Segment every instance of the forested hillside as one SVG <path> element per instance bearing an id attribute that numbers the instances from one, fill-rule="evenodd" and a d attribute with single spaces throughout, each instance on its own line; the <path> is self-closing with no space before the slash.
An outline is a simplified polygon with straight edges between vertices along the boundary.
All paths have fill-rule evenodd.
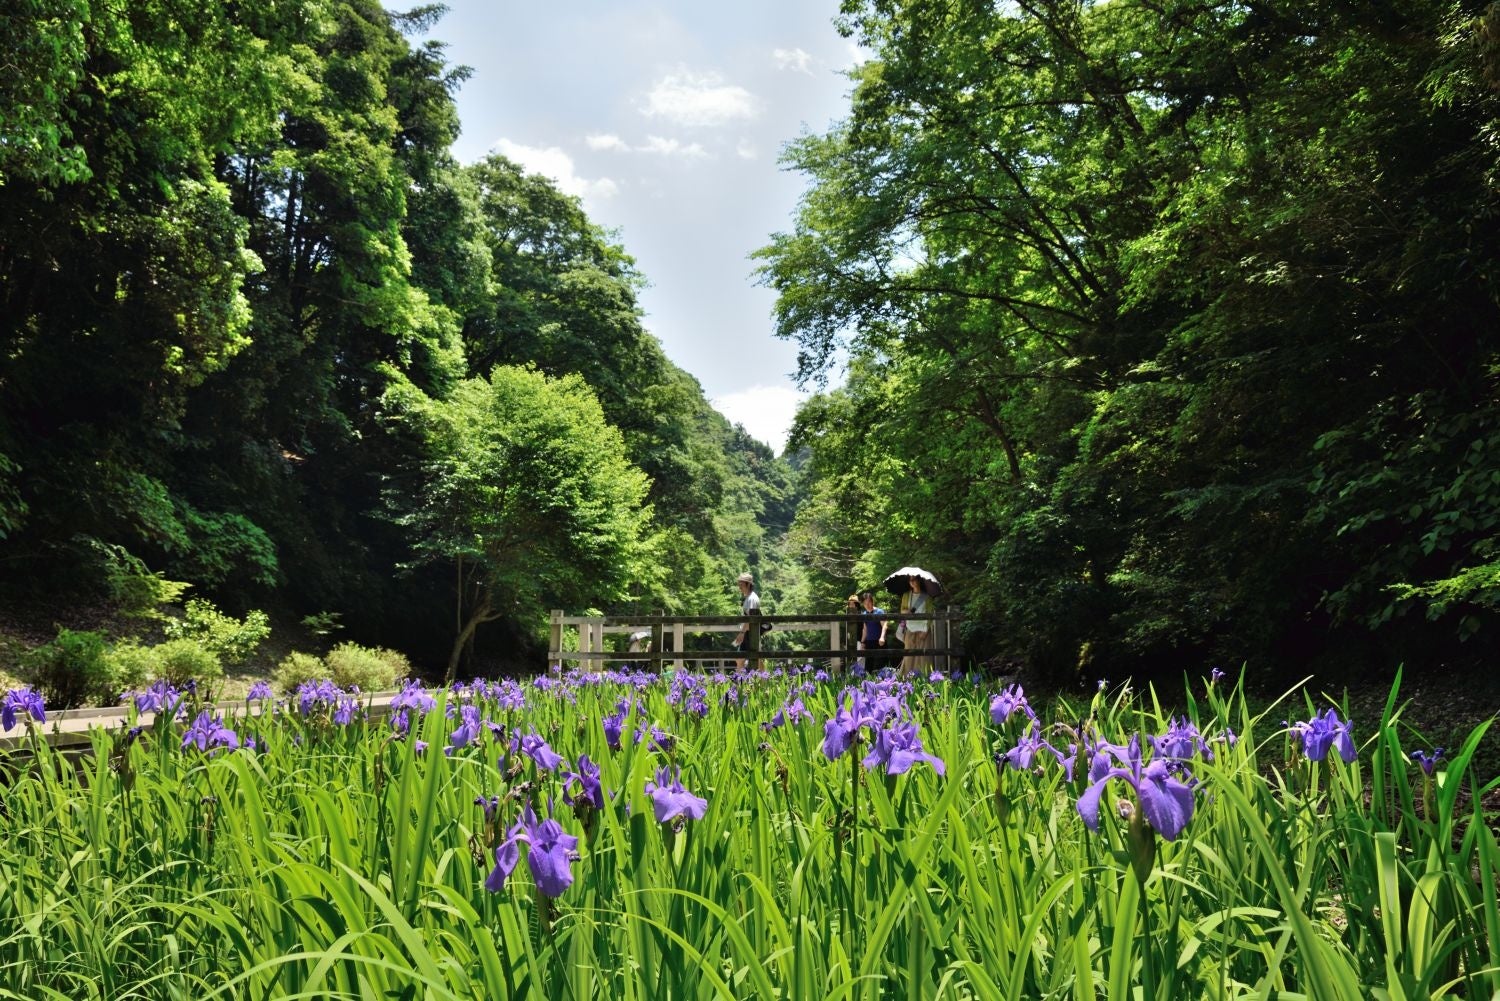
<path id="1" fill-rule="evenodd" d="M 392 14 L 374 0 L 258 0 L 188 7 L 167 1 L 26 0 L 0 20 L 0 601 L 66 623 L 74 606 L 136 606 L 191 596 L 291 619 L 337 614 L 347 637 L 403 649 L 434 670 L 474 649 L 525 658 L 547 607 L 727 612 L 740 568 L 757 569 L 772 608 L 827 609 L 906 562 L 931 567 L 967 614 L 969 649 L 1070 679 L 1248 661 L 1258 670 L 1487 668 L 1500 650 L 1500 261 L 1500 5 L 1464 0 L 1394 4 L 848 0 L 838 26 L 870 56 L 854 74 L 848 118 L 789 144 L 784 158 L 809 184 L 795 221 L 759 252 L 760 279 L 778 293 L 778 333 L 799 343 L 803 378 L 823 388 L 799 413 L 789 464 L 727 422 L 641 325 L 641 276 L 625 247 L 550 183 L 497 156 L 463 166 L 452 155 L 463 70 L 444 61 L 439 6 Z"/>
<path id="2" fill-rule="evenodd" d="M 795 505 L 790 468 L 708 406 L 697 381 L 671 363 L 644 327 L 636 296 L 643 278 L 622 246 L 549 183 L 498 156 L 464 167 L 449 152 L 459 128 L 453 97 L 467 71 L 446 64 L 441 43 L 412 43 L 441 19 L 438 5 L 392 15 L 375 0 L 267 0 L 191 5 L 162 1 L 25 0 L 0 19 L 0 508 L 0 599 L 68 623 L 73 608 L 172 596 L 171 581 L 238 613 L 259 606 L 289 617 L 337 613 L 347 637 L 399 648 L 435 668 L 479 631 L 490 652 L 527 649 L 549 607 L 719 612 L 735 607 L 734 576 L 746 567 L 767 569 Z"/>
<path id="3" fill-rule="evenodd" d="M 846 364 L 848 377 L 803 408 L 793 442 L 807 448 L 810 483 L 791 536 L 826 599 L 890 566 L 917 560 L 939 572 L 971 615 L 972 644 L 1071 677 L 1121 677 L 1142 668 L 1250 662 L 1255 672 L 1339 665 L 1357 670 L 1494 668 L 1500 605 L 1500 353 L 1500 4 L 1459 0 L 1389 3 L 1287 2 L 848 0 L 841 29 L 874 54 L 857 74 L 849 119 L 791 144 L 785 160 L 810 182 L 795 225 L 761 251 L 763 280 L 778 292 L 780 333 L 800 343 L 804 377 L 817 381 Z"/>

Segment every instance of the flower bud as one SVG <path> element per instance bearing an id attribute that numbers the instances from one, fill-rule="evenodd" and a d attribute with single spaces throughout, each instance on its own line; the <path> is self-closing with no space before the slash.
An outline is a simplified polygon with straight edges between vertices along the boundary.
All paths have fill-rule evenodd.
<path id="1" fill-rule="evenodd" d="M 1146 821 L 1143 815 L 1130 800 L 1121 799 L 1118 806 L 1120 816 L 1127 821 L 1126 836 L 1132 868 L 1140 885 L 1145 886 L 1153 869 L 1156 852 L 1155 832 Z"/>

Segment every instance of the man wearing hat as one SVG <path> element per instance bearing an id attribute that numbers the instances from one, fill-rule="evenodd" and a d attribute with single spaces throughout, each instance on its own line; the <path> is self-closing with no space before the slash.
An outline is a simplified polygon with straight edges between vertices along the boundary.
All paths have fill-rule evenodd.
<path id="1" fill-rule="evenodd" d="M 748 572 L 744 572 L 736 579 L 742 598 L 742 612 L 746 617 L 732 647 L 739 652 L 746 648 L 752 622 L 760 616 L 760 599 L 754 589 L 753 576 Z M 746 667 L 746 659 L 737 660 L 737 667 L 742 668 Z"/>

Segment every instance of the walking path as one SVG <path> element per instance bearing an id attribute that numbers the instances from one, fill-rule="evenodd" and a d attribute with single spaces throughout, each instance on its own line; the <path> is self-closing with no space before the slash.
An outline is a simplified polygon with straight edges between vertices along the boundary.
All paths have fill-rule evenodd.
<path id="1" fill-rule="evenodd" d="M 73 709 L 47 713 L 47 722 L 37 727 L 49 744 L 61 748 L 83 748 L 91 743 L 89 732 L 96 727 L 108 730 L 122 730 L 131 724 L 131 709 L 127 706 Z M 234 700 L 210 704 L 214 711 L 227 719 L 238 717 L 260 715 L 270 703 L 263 701 Z M 391 701 L 400 691 L 386 691 L 362 695 L 367 712 L 374 717 L 389 714 Z M 0 733 L 0 750 L 24 745 L 29 740 L 27 727 L 23 723 L 7 733 Z M 134 718 L 137 725 L 149 726 L 155 719 L 155 712 L 141 712 Z"/>

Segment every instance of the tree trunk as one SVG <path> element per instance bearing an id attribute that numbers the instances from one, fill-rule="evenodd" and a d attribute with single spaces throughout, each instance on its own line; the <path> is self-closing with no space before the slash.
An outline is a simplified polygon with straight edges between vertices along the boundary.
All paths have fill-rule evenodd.
<path id="1" fill-rule="evenodd" d="M 456 678 L 457 669 L 463 652 L 479 626 L 484 623 L 499 618 L 500 615 L 491 613 L 491 601 L 489 593 L 485 593 L 477 604 L 459 632 L 451 651 L 446 674 L 445 685 L 451 685 Z"/>

